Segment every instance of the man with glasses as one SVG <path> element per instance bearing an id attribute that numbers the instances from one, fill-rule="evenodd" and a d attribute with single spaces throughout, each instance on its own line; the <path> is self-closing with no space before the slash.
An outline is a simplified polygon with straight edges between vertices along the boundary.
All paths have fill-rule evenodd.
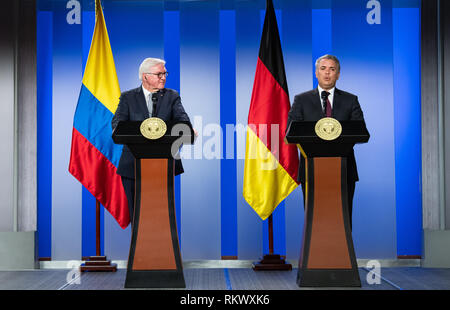
<path id="1" fill-rule="evenodd" d="M 118 107 L 112 121 L 112 129 L 116 127 L 119 121 L 142 121 L 150 117 L 157 117 L 167 122 L 172 121 L 186 121 L 191 122 L 182 105 L 180 96 L 177 91 L 165 87 L 166 80 L 168 73 L 165 67 L 165 60 L 154 58 L 146 58 L 141 64 L 139 70 L 139 78 L 142 83 L 140 87 L 123 92 L 121 95 Z M 123 185 L 127 196 L 130 213 L 130 221 L 133 217 L 135 184 L 135 177 L 134 158 L 127 146 L 124 145 L 117 172 L 121 176 Z M 184 172 L 184 171 L 180 160 L 175 160 L 175 176 Z"/>

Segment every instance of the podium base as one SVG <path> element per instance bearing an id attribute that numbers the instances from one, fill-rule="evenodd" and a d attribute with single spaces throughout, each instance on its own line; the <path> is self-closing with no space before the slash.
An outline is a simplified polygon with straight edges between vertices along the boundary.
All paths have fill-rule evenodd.
<path id="1" fill-rule="evenodd" d="M 361 284 L 359 276 L 358 270 L 350 269 L 324 269 L 310 270 L 312 269 L 303 270 L 299 269 L 297 279 L 297 283 L 299 287 L 361 287 Z"/>
<path id="2" fill-rule="evenodd" d="M 84 258 L 85 262 L 85 263 L 81 264 L 80 267 L 80 272 L 93 271 L 97 271 L 116 272 L 117 270 L 117 265 L 115 264 L 111 264 L 111 261 L 107 260 L 106 256 L 92 256 Z"/>
<path id="3" fill-rule="evenodd" d="M 269 255 L 264 255 L 263 259 L 258 262 L 254 262 L 252 266 L 252 269 L 256 271 L 273 270 L 281 270 L 285 271 L 292 270 L 292 265 L 286 262 L 284 258 L 281 258 L 281 256 L 277 254 L 267 254 Z"/>
<path id="4" fill-rule="evenodd" d="M 128 270 L 124 287 L 127 288 L 186 288 L 183 272 L 178 270 L 152 270 L 132 271 Z"/>

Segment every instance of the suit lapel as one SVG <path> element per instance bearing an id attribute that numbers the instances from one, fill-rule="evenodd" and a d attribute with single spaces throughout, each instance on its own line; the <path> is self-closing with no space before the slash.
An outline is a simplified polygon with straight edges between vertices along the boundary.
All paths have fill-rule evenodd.
<path id="1" fill-rule="evenodd" d="M 156 115 L 159 115 L 161 108 L 163 105 L 164 96 L 166 91 L 165 87 L 158 92 L 158 98 L 159 96 L 156 106 Z"/>
<path id="2" fill-rule="evenodd" d="M 317 88 L 315 88 L 312 92 L 312 98 L 314 109 L 318 114 L 321 118 L 322 117 L 324 116 L 324 112 L 323 112 L 321 100 L 319 94 L 319 92 Z"/>
<path id="3" fill-rule="evenodd" d="M 337 115 L 339 110 L 341 107 L 341 93 L 339 89 L 335 88 L 334 96 L 333 100 L 332 115 L 333 118 L 336 118 Z"/>
<path id="4" fill-rule="evenodd" d="M 149 117 L 149 113 L 143 90 L 142 91 L 142 87 L 138 87 L 136 90 L 136 93 L 135 93 L 138 110 L 138 112 L 143 114 L 145 118 L 147 118 Z"/>

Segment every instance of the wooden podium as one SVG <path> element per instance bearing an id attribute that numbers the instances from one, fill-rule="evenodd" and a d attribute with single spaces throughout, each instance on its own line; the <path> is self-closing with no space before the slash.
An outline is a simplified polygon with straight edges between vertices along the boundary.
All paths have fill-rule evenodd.
<path id="1" fill-rule="evenodd" d="M 167 133 L 159 139 L 152 140 L 145 138 L 140 131 L 141 122 L 129 121 L 119 122 L 113 133 L 113 141 L 118 144 L 125 144 L 131 151 L 135 157 L 136 179 L 134 217 L 132 225 L 132 233 L 125 286 L 127 288 L 184 288 L 185 284 L 178 238 L 174 198 L 174 160 L 171 150 L 178 150 L 181 144 L 192 144 L 194 139 L 193 129 L 189 123 L 177 123 L 178 130 L 172 130 L 173 126 L 167 123 Z"/>
<path id="2" fill-rule="evenodd" d="M 353 243 L 348 210 L 347 177 L 347 156 L 352 150 L 355 143 L 364 143 L 368 141 L 369 137 L 364 121 L 341 121 L 342 133 L 338 138 L 330 141 L 319 138 L 315 132 L 316 122 L 292 122 L 288 130 L 285 138 L 288 143 L 297 144 L 306 160 L 305 220 L 303 238 L 298 269 L 297 284 L 302 287 L 361 287 Z"/>

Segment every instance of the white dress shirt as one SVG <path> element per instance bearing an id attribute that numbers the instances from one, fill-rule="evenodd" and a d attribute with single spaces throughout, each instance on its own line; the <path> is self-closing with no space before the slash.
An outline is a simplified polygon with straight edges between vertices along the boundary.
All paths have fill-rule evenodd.
<path id="1" fill-rule="evenodd" d="M 152 98 L 153 93 L 149 91 L 142 86 L 141 86 L 143 90 L 144 95 L 149 112 L 149 113 L 151 117 L 153 106 Z"/>
<path id="2" fill-rule="evenodd" d="M 331 89 L 327 91 L 331 94 L 328 96 L 328 100 L 330 101 L 331 108 L 333 108 L 333 101 L 334 97 L 335 87 L 334 87 Z M 319 86 L 318 85 L 318 89 L 320 101 L 322 104 L 322 100 L 323 102 L 321 95 L 323 90 L 324 92 L 324 89 Z"/>

